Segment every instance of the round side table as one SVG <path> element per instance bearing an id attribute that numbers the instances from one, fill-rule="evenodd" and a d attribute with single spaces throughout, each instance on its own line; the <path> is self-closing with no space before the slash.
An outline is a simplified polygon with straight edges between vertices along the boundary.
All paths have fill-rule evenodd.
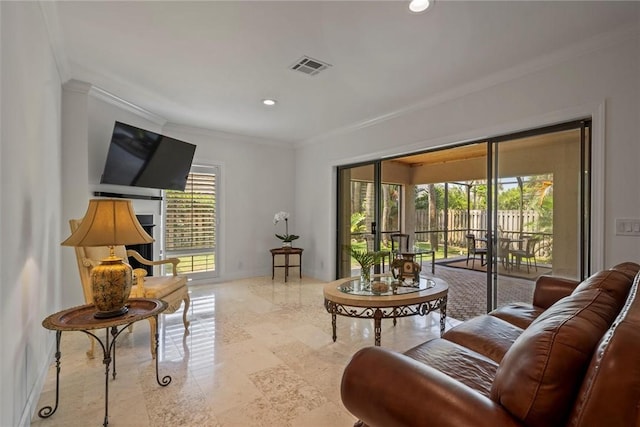
<path id="1" fill-rule="evenodd" d="M 113 380 L 116 376 L 116 341 L 121 332 L 136 322 L 152 317 L 157 321 L 157 316 L 167 308 L 167 303 L 157 299 L 132 298 L 127 301 L 128 312 L 116 317 L 105 319 L 95 318 L 96 308 L 91 304 L 71 308 L 52 314 L 43 320 L 42 325 L 47 329 L 56 331 L 56 394 L 54 407 L 46 406 L 41 408 L 37 414 L 42 418 L 48 418 L 56 412 L 59 400 L 59 381 L 61 358 L 60 346 L 62 331 L 80 331 L 96 339 L 103 351 L 103 362 L 105 366 L 105 412 L 103 426 L 107 427 L 108 421 L 109 375 L 112 369 Z M 167 386 L 171 381 L 171 377 L 167 375 L 160 379 L 158 372 L 158 357 L 155 358 L 156 380 L 160 386 Z M 105 329 L 104 340 L 100 339 L 93 331 L 99 329 Z M 156 355 L 157 351 L 159 334 L 156 330 L 155 339 Z"/>

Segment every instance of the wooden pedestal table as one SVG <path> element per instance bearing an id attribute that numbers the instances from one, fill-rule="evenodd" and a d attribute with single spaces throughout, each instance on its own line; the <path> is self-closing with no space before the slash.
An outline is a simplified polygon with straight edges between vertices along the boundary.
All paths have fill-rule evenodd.
<path id="1" fill-rule="evenodd" d="M 397 317 L 404 317 L 416 315 L 426 315 L 435 310 L 440 309 L 440 334 L 444 334 L 446 319 L 446 308 L 448 292 L 448 284 L 440 278 L 420 278 L 419 283 L 412 283 L 398 282 L 391 277 L 383 276 L 374 277 L 373 283 L 379 282 L 386 283 L 389 289 L 385 292 L 374 292 L 369 285 L 361 283 L 360 278 L 339 279 L 325 285 L 323 292 L 325 309 L 332 315 L 333 342 L 337 340 L 336 329 L 336 315 L 357 318 L 374 318 L 375 345 L 380 347 L 381 339 L 381 319 L 386 318 L 393 318 L 395 327 Z"/>
<path id="2" fill-rule="evenodd" d="M 42 323 L 45 328 L 56 331 L 56 394 L 54 407 L 46 406 L 39 410 L 38 415 L 42 418 L 48 418 L 56 412 L 59 400 L 59 379 L 61 360 L 60 344 L 62 331 L 80 331 L 96 339 L 103 351 L 103 363 L 105 367 L 105 410 L 103 427 L 108 425 L 109 374 L 112 365 L 112 373 L 114 381 L 116 376 L 116 341 L 121 332 L 134 323 L 154 316 L 156 324 L 159 314 L 167 308 L 167 304 L 163 301 L 156 299 L 132 298 L 127 301 L 128 312 L 116 317 L 105 319 L 94 318 L 96 307 L 92 304 L 71 308 L 48 316 Z M 160 379 L 158 372 L 158 356 L 155 357 L 156 380 L 160 386 L 167 386 L 171 381 L 171 377 L 167 375 Z M 105 336 L 104 341 L 91 331 L 105 328 Z M 155 349 L 157 355 L 158 340 L 159 336 L 156 330 L 155 339 Z"/>
<path id="3" fill-rule="evenodd" d="M 289 268 L 294 267 L 299 267 L 299 277 L 302 278 L 302 254 L 303 250 L 302 248 L 288 247 L 283 247 L 279 248 L 270 249 L 272 257 L 272 281 L 275 276 L 275 268 L 285 268 L 285 283 L 287 280 L 289 272 Z M 275 256 L 280 255 L 284 256 L 284 264 L 279 265 L 275 264 Z M 298 264 L 290 264 L 290 255 L 298 255 Z"/>

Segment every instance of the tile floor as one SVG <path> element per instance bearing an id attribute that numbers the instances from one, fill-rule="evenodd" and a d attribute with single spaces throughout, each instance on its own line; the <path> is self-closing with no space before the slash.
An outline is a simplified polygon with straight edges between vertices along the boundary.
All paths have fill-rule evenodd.
<path id="1" fill-rule="evenodd" d="M 163 316 L 160 323 L 159 376 L 170 375 L 173 381 L 166 387 L 158 386 L 155 376 L 155 364 L 149 352 L 149 329 L 146 320 L 136 323 L 132 333 L 126 331 L 118 338 L 117 357 L 117 378 L 109 383 L 109 427 L 212 426 L 296 426 L 329 427 L 352 426 L 356 420 L 341 404 L 339 385 L 343 369 L 353 353 L 364 346 L 373 345 L 373 320 L 338 317 L 337 342 L 331 340 L 331 316 L 324 310 L 322 292 L 323 282 L 305 278 L 294 278 L 287 283 L 265 277 L 191 287 L 190 334 L 184 337 L 181 312 Z M 32 426 L 42 427 L 73 426 L 101 426 L 104 418 L 104 368 L 101 355 L 89 360 L 85 355 L 90 340 L 82 332 L 66 332 L 62 334 L 61 354 L 60 402 L 56 413 L 48 419 L 32 418 Z M 382 322 L 382 346 L 402 351 L 439 334 L 439 312 L 423 317 L 401 318 L 394 328 L 391 319 Z M 55 399 L 55 370 L 53 360 L 37 408 L 53 404 Z M 447 328 L 458 321 L 449 318 Z"/>

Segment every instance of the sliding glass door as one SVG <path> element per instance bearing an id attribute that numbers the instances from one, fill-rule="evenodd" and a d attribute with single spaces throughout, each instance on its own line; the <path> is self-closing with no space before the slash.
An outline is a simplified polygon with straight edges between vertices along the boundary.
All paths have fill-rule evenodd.
<path id="1" fill-rule="evenodd" d="M 359 274 L 359 265 L 351 259 L 349 248 L 353 247 L 358 250 L 377 251 L 382 250 L 389 252 L 391 248 L 391 234 L 400 232 L 403 203 L 402 195 L 405 190 L 402 184 L 402 168 L 398 168 L 393 162 L 378 162 L 342 167 L 338 168 L 338 238 L 337 253 L 338 277 L 349 277 Z M 388 265 L 388 257 L 384 262 Z"/>
<path id="2" fill-rule="evenodd" d="M 338 169 L 338 220 L 337 253 L 337 278 L 350 277 L 359 274 L 357 263 L 352 261 L 349 250 L 351 246 L 360 250 L 377 250 L 379 232 L 377 226 L 379 215 L 376 177 L 379 173 L 379 163 L 342 167 Z"/>
<path id="3" fill-rule="evenodd" d="M 493 139 L 489 148 L 489 167 L 492 171 L 492 179 L 489 184 L 493 191 L 488 212 L 490 221 L 492 260 L 488 279 L 490 284 L 488 291 L 490 295 L 488 309 L 515 301 L 531 301 L 533 289 L 531 282 L 544 273 L 579 279 L 583 278 L 588 270 L 589 214 L 589 152 L 588 148 L 589 122 L 580 121 Z"/>
<path id="4" fill-rule="evenodd" d="M 337 277 L 356 276 L 359 266 L 350 258 L 349 247 L 373 251 L 390 249 L 390 234 L 399 232 L 408 235 L 413 250 L 434 250 L 436 262 L 435 275 L 442 266 L 441 275 L 455 275 L 455 268 L 475 271 L 472 283 L 463 282 L 486 294 L 486 310 L 514 301 L 531 301 L 535 279 L 544 273 L 579 279 L 589 275 L 590 211 L 590 120 L 582 120 L 399 157 L 338 168 Z M 432 273 L 423 265 L 422 275 Z"/>

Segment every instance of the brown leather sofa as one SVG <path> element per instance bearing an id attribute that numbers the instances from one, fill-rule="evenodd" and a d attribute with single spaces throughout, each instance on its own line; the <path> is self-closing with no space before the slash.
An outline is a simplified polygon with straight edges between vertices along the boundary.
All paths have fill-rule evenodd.
<path id="1" fill-rule="evenodd" d="M 355 354 L 343 373 L 341 392 L 344 406 L 361 421 L 355 424 L 373 427 L 418 426 L 545 426 L 640 426 L 640 327 L 639 264 L 624 263 L 595 274 L 581 283 L 569 280 L 544 276 L 537 280 L 532 304 L 510 304 L 485 315 L 468 320 L 446 332 L 443 336 L 423 343 L 402 354 L 378 347 L 366 347 Z"/>

